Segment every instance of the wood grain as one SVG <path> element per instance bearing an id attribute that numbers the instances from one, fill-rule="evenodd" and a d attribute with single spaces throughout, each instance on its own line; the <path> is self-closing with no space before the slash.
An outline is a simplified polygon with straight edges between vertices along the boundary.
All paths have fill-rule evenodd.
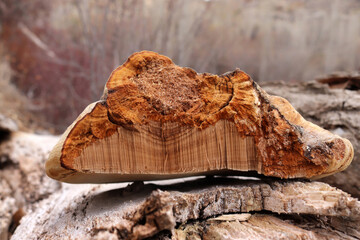
<path id="1" fill-rule="evenodd" d="M 153 52 L 144 51 L 132 55 L 123 65 L 114 70 L 106 84 L 103 96 L 99 101 L 90 105 L 67 130 L 51 154 L 46 168 L 49 176 L 58 180 L 69 182 L 110 182 L 169 178 L 183 176 L 220 173 L 230 170 L 239 171 L 255 171 L 260 174 L 283 178 L 316 178 L 332 174 L 347 168 L 353 157 L 353 148 L 349 141 L 333 134 L 303 119 L 285 99 L 267 94 L 245 73 L 239 70 L 219 76 L 205 73 L 197 74 L 194 70 L 177 66 L 168 58 Z"/>

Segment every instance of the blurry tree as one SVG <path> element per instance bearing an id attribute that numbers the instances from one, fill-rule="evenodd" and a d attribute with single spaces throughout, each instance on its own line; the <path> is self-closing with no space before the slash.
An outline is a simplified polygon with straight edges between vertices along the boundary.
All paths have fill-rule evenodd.
<path id="1" fill-rule="evenodd" d="M 85 73 L 88 63 L 88 56 L 79 49 L 68 39 L 64 37 L 64 32 L 59 31 L 52 26 L 50 22 L 44 20 L 50 18 L 51 11 L 53 6 L 47 1 L 38 0 L 32 1 L 21 0 L 17 1 L 6 0 L 1 2 L 0 7 L 1 11 L 0 16 L 2 25 L 0 37 L 7 53 L 7 57 L 13 70 L 13 81 L 26 95 L 33 103 L 27 106 L 34 112 L 39 114 L 43 119 L 43 123 L 48 123 L 45 127 L 63 128 L 63 124 L 72 120 L 73 116 L 77 114 L 89 100 L 87 88 L 83 88 L 84 71 Z M 67 45 L 66 49 L 57 48 L 63 44 Z"/>
<path id="2" fill-rule="evenodd" d="M 257 81 L 280 80 L 294 81 L 310 80 L 318 75 L 338 70 L 358 70 L 360 65 L 360 2 L 355 0 L 320 0 L 314 1 L 296 0 L 292 1 L 280 0 L 224 0 L 220 1 L 186 0 L 62 0 L 47 1 L 43 0 L 0 0 L 0 39 L 5 47 L 15 76 L 13 80 L 26 95 L 38 106 L 32 109 L 43 116 L 46 121 L 62 131 L 87 104 L 98 99 L 108 76 L 113 69 L 124 62 L 129 55 L 136 51 L 151 50 L 167 55 L 178 65 L 191 67 L 200 72 L 222 73 L 239 67 L 247 72 Z"/>

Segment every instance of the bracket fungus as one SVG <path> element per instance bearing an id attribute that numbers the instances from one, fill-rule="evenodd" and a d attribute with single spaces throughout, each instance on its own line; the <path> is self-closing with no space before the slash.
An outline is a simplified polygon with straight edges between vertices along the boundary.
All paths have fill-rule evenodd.
<path id="1" fill-rule="evenodd" d="M 194 70 L 177 66 L 169 58 L 150 51 L 143 51 L 134 54 L 121 66 L 114 70 L 107 81 L 103 95 L 100 100 L 89 105 L 66 131 L 52 151 L 46 164 L 46 173 L 52 178 L 69 183 L 92 183 L 166 179 L 187 176 L 221 174 L 239 174 L 249 171 L 254 171 L 261 175 L 283 178 L 320 178 L 344 170 L 350 163 L 354 155 L 351 143 L 346 139 L 342 138 L 307 121 L 283 98 L 269 95 L 258 86 L 247 74 L 239 70 L 219 76 L 206 73 L 198 74 Z"/>

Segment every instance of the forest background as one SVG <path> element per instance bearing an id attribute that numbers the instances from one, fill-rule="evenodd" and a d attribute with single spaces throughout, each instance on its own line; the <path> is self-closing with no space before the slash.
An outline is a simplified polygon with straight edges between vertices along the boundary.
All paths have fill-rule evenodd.
<path id="1" fill-rule="evenodd" d="M 254 80 L 260 83 L 268 81 L 283 81 L 287 82 L 310 81 L 322 75 L 340 71 L 358 71 L 360 67 L 360 0 L 339 1 L 319 0 L 315 1 L 297 0 L 290 1 L 282 0 L 223 0 L 219 1 L 187 0 L 128 0 L 124 1 L 116 0 L 55 0 L 51 1 L 41 0 L 0 0 L 0 106 L 1 112 L 29 126 L 33 124 L 38 131 L 45 129 L 57 133 L 62 132 L 88 104 L 99 99 L 106 81 L 112 70 L 123 63 L 131 53 L 142 50 L 152 50 L 168 56 L 178 65 L 190 67 L 199 72 L 207 72 L 219 74 L 239 68 L 251 75 Z"/>

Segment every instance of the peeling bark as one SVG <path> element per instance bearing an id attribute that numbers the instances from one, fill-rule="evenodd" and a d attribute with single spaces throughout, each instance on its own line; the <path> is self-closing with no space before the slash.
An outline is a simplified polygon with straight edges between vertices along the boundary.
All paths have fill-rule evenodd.
<path id="1" fill-rule="evenodd" d="M 40 203 L 36 211 L 24 218 L 12 239 L 55 239 L 60 238 L 79 239 L 142 239 L 152 237 L 157 238 L 161 236 L 176 239 L 189 233 L 186 228 L 197 226 L 207 226 L 214 229 L 212 234 L 225 234 L 231 228 L 238 232 L 243 224 L 248 231 L 255 231 L 257 238 L 252 239 L 267 239 L 263 231 L 258 228 L 262 225 L 270 227 L 283 225 L 279 231 L 274 230 L 274 238 L 283 232 L 287 232 L 288 236 L 320 236 L 328 229 L 333 229 L 327 235 L 334 236 L 344 235 L 350 238 L 359 236 L 360 202 L 343 192 L 324 183 L 292 181 L 286 182 L 270 180 L 242 180 L 235 178 L 208 178 L 204 179 L 185 180 L 159 182 L 165 185 L 145 184 L 132 185 L 127 187 L 123 184 L 111 185 L 68 186 Z M 233 213 L 246 213 L 251 212 L 251 217 L 242 221 L 240 225 L 231 220 L 221 219 L 219 221 L 212 219 L 219 215 Z M 302 225 L 299 219 L 305 219 L 309 216 L 314 221 L 309 221 L 309 226 Z M 203 231 L 200 227 L 196 227 L 198 235 Z M 342 221 L 341 225 L 336 223 L 334 219 Z M 316 221 L 321 222 L 319 227 Z"/>
<path id="2" fill-rule="evenodd" d="M 346 239 L 358 239 L 359 235 L 359 231 L 353 236 L 338 230 L 342 226 L 337 226 L 334 228 L 330 226 L 330 220 L 312 216 L 289 215 L 289 216 L 269 214 L 262 214 L 254 213 L 246 220 L 239 219 L 213 221 L 205 220 L 184 224 L 177 228 L 172 239 L 184 240 L 187 239 L 205 239 L 203 240 L 218 239 L 239 240 L 246 239 L 281 239 L 292 240 L 301 239 L 316 240 L 335 239 L 339 240 Z M 158 239 L 169 239 L 169 236 L 160 236 L 160 234 Z M 232 216 L 230 215 L 222 215 L 225 216 Z"/>

